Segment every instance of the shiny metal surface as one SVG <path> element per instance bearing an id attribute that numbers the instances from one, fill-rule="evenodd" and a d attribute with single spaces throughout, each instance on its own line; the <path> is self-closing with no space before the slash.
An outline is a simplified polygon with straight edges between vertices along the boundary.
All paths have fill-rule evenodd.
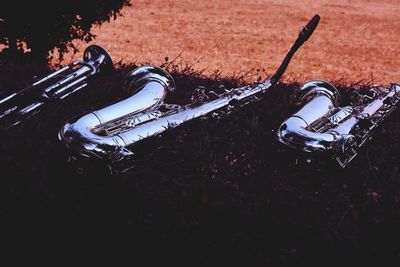
<path id="1" fill-rule="evenodd" d="M 77 61 L 70 64 L 37 81 L 30 86 L 10 95 L 0 99 L 0 118 L 2 123 L 6 126 L 13 126 L 19 124 L 24 120 L 40 112 L 43 107 L 50 102 L 63 99 L 86 87 L 88 78 L 102 72 L 112 69 L 113 65 L 111 58 L 105 50 L 99 46 L 95 45 L 91 45 L 84 51 L 83 61 Z"/>
<path id="2" fill-rule="evenodd" d="M 278 137 L 281 142 L 291 147 L 308 152 L 321 151 L 328 149 L 326 144 L 334 143 L 336 139 L 336 135 L 332 133 L 325 133 L 315 132 L 310 129 L 310 126 L 320 118 L 331 113 L 339 102 L 339 94 L 335 87 L 328 83 L 320 81 L 310 81 L 302 86 L 293 97 L 293 101 L 295 105 L 301 107 L 301 109 L 284 122 L 280 127 L 278 133 Z"/>
<path id="3" fill-rule="evenodd" d="M 379 88 L 372 97 L 360 95 L 357 100 L 349 106 L 339 107 L 340 96 L 335 87 L 328 83 L 321 81 L 312 81 L 305 84 L 293 97 L 294 104 L 300 107 L 300 110 L 283 122 L 279 128 L 277 135 L 280 142 L 292 148 L 306 152 L 318 152 L 331 153 L 338 162 L 341 167 L 345 167 L 357 154 L 357 150 L 364 145 L 366 141 L 370 139 L 373 129 L 377 127 L 399 104 L 400 96 L 400 85 L 394 83 L 388 88 Z"/>
<path id="4" fill-rule="evenodd" d="M 164 99 L 167 93 L 175 91 L 175 83 L 170 75 L 160 68 L 156 67 L 145 66 L 132 71 L 126 79 L 130 87 L 134 89 L 134 93 L 131 97 L 99 110 L 92 112 L 66 124 L 59 133 L 59 138 L 66 146 L 77 154 L 84 157 L 96 157 L 107 161 L 115 165 L 120 161 L 134 155 L 134 145 L 147 139 L 161 134 L 170 128 L 176 127 L 188 121 L 201 117 L 219 118 L 233 111 L 235 107 L 244 105 L 259 100 L 259 96 L 271 86 L 269 81 L 239 88 L 236 88 L 219 95 L 217 99 L 202 103 L 196 102 L 183 106 L 164 104 Z M 147 75 L 142 75 L 145 71 Z"/>
<path id="5" fill-rule="evenodd" d="M 169 129 L 177 127 L 186 122 L 201 118 L 209 118 L 218 119 L 232 112 L 236 108 L 259 100 L 265 92 L 281 78 L 294 54 L 311 35 L 317 26 L 320 18 L 316 14 L 302 30 L 281 64 L 271 79 L 264 82 L 259 82 L 249 86 L 227 90 L 220 94 L 213 94 L 207 95 L 203 89 L 199 88 L 195 91 L 192 97 L 192 103 L 182 106 L 163 102 L 166 95 L 175 91 L 175 83 L 170 74 L 161 68 L 148 66 L 138 68 L 129 73 L 122 84 L 133 93 L 131 97 L 109 106 L 85 115 L 69 122 L 59 132 L 59 140 L 76 155 L 83 157 L 98 158 L 105 161 L 114 173 L 126 170 L 133 166 L 135 153 L 135 146 L 149 139 L 160 135 Z"/>

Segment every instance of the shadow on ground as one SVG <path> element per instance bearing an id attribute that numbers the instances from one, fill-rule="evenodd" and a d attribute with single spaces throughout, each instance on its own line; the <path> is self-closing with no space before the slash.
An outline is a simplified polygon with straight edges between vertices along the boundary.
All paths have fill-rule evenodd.
<path id="1" fill-rule="evenodd" d="M 328 161 L 305 164 L 301 155 L 280 146 L 275 142 L 275 131 L 281 122 L 291 113 L 288 102 L 291 93 L 298 83 L 280 84 L 271 90 L 261 102 L 240 110 L 224 120 L 189 124 L 173 131 L 154 144 L 142 149 L 135 168 L 123 175 L 111 176 L 101 167 L 78 175 L 67 161 L 68 155 L 57 139 L 57 132 L 64 123 L 73 116 L 104 105 L 128 95 L 121 88 L 122 76 L 134 66 L 120 65 L 115 73 L 94 80 L 89 87 L 76 96 L 50 106 L 47 110 L 19 127 L 0 131 L 1 170 L 0 189 L 0 217 L 3 243 L 12 251 L 29 251 L 41 253 L 114 252 L 128 253 L 134 261 L 145 260 L 146 264 L 212 265 L 280 266 L 319 265 L 345 266 L 386 265 L 399 259 L 400 181 L 398 152 L 400 148 L 398 112 L 374 135 L 374 139 L 353 163 L 344 171 Z M 177 84 L 178 92 L 169 101 L 188 104 L 193 89 L 199 84 L 213 90 L 223 83 L 228 89 L 241 83 L 241 77 L 224 78 L 217 75 L 207 78 L 185 66 L 169 65 Z M 8 89 L 26 85 L 32 79 L 26 75 L 34 68 L 39 76 L 49 70 L 27 66 L 2 66 L 1 85 Z M 350 89 L 341 86 L 341 91 L 345 96 L 349 96 Z"/>

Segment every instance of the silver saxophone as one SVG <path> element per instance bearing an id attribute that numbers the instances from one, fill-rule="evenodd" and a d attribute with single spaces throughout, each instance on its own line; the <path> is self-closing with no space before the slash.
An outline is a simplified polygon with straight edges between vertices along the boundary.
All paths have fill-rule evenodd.
<path id="1" fill-rule="evenodd" d="M 342 168 L 346 167 L 357 155 L 360 148 L 370 139 L 374 129 L 380 125 L 400 104 L 400 85 L 396 83 L 392 83 L 389 87 L 385 88 L 377 87 L 372 89 L 366 94 L 361 94 L 355 90 L 353 103 L 348 106 L 339 106 L 341 98 L 337 89 L 331 84 L 325 81 L 316 80 L 305 83 L 293 96 L 292 99 L 293 103 L 299 110 L 282 123 L 277 133 L 279 141 L 284 144 L 295 149 L 302 151 L 321 155 L 322 154 L 328 155 L 337 161 Z"/>
<path id="2" fill-rule="evenodd" d="M 25 88 L 0 99 L 0 120 L 4 125 L 11 126 L 16 125 L 40 112 L 48 103 L 63 99 L 75 93 L 81 89 L 87 86 L 88 78 L 97 74 L 113 68 L 113 64 L 110 56 L 104 49 L 96 45 L 91 45 L 84 50 L 83 61 L 76 61 L 35 82 L 31 85 Z"/>
<path id="3" fill-rule="evenodd" d="M 210 97 L 201 89 L 195 91 L 192 98 L 192 103 L 187 105 L 168 104 L 164 102 L 166 95 L 175 92 L 175 82 L 169 73 L 158 67 L 146 66 L 137 68 L 128 74 L 123 83 L 125 89 L 132 91 L 133 95 L 126 99 L 68 122 L 59 132 L 59 140 L 77 156 L 89 158 L 98 158 L 105 161 L 112 171 L 120 172 L 130 168 L 132 160 L 135 155 L 135 146 L 148 139 L 162 134 L 170 128 L 174 128 L 186 122 L 201 118 L 219 118 L 232 112 L 236 107 L 245 105 L 259 100 L 263 93 L 279 81 L 294 54 L 298 49 L 313 33 L 319 22 L 320 18 L 316 14 L 301 31 L 298 38 L 286 56 L 281 65 L 271 79 L 264 82 L 258 82 L 252 85 L 228 90 L 221 94 L 214 93 L 215 97 Z"/>

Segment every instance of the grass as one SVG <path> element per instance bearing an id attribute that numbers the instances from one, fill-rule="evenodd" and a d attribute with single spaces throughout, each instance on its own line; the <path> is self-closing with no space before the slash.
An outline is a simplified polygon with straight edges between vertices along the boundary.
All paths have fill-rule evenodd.
<path id="1" fill-rule="evenodd" d="M 399 239 L 400 197 L 399 160 L 399 121 L 396 112 L 375 135 L 374 139 L 346 169 L 340 169 L 329 161 L 317 161 L 310 164 L 304 163 L 304 155 L 284 148 L 276 142 L 275 132 L 281 122 L 291 114 L 289 103 L 290 94 L 299 85 L 295 82 L 277 85 L 258 103 L 238 111 L 224 120 L 192 123 L 168 133 L 156 142 L 143 147 L 134 169 L 121 175 L 111 176 L 101 168 L 92 168 L 82 174 L 76 173 L 68 162 L 68 153 L 57 141 L 57 131 L 71 117 L 108 104 L 128 95 L 121 87 L 122 77 L 137 64 L 120 65 L 114 73 L 93 80 L 89 87 L 76 96 L 50 106 L 47 110 L 18 127 L 0 132 L 1 169 L 0 190 L 0 219 L 2 226 L 2 240 L 10 250 L 42 252 L 111 251 L 128 252 L 134 262 L 144 259 L 146 264 L 213 265 L 247 265 L 296 266 L 304 264 L 341 266 L 378 265 L 383 266 L 399 260 L 399 249 L 396 244 Z M 207 77 L 184 63 L 166 60 L 164 65 L 172 74 L 177 83 L 177 94 L 168 98 L 170 102 L 189 103 L 192 90 L 201 85 L 212 91 L 222 84 L 229 89 L 242 84 L 246 77 L 255 73 L 226 77 L 217 72 Z M 13 88 L 28 84 L 30 79 L 25 73 L 34 69 L 43 74 L 47 69 L 34 66 L 3 66 L 1 83 Z M 351 91 L 348 87 L 338 85 L 346 101 Z M 368 87 L 368 83 L 360 82 L 357 87 Z"/>

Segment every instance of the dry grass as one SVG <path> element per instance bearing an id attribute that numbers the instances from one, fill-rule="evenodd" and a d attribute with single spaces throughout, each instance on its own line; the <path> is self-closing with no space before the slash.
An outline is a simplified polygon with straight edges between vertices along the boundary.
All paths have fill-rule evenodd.
<path id="1" fill-rule="evenodd" d="M 228 0 L 216 1 L 170 0 L 160 1 L 138 0 L 122 12 L 124 16 L 111 23 L 105 24 L 95 30 L 97 37 L 94 42 L 103 46 L 110 52 L 115 61 L 132 62 L 147 62 L 159 65 L 164 61 L 164 57 L 173 58 L 182 52 L 181 59 L 195 65 L 195 69 L 200 70 L 206 69 L 206 73 L 210 74 L 217 68 L 228 76 L 246 71 L 265 68 L 271 74 L 279 64 L 282 58 L 297 35 L 298 30 L 316 13 L 321 14 L 322 20 L 315 34 L 296 56 L 288 70 L 287 76 L 296 80 L 315 79 L 340 80 L 351 82 L 362 80 L 384 83 L 400 80 L 400 73 L 396 58 L 400 49 L 400 21 L 398 17 L 400 6 L 397 0 L 359 0 L 343 1 L 323 0 L 319 1 L 305 0 L 301 1 L 293 0 L 278 1 L 274 0 Z M 68 55 L 66 61 L 81 58 L 81 55 Z M 83 52 L 86 43 L 77 43 Z"/>
<path id="2" fill-rule="evenodd" d="M 71 117 L 105 105 L 128 94 L 121 89 L 122 77 L 136 64 L 120 64 L 115 73 L 97 79 L 78 95 L 55 105 L 19 127 L 1 133 L 0 223 L 3 246 L 14 252 L 29 251 L 37 255 L 67 252 L 70 259 L 74 251 L 95 251 L 96 255 L 109 255 L 111 251 L 126 252 L 135 263 L 143 261 L 148 265 L 261 266 L 398 266 L 399 256 L 400 181 L 398 152 L 400 148 L 398 112 L 385 122 L 373 139 L 348 168 L 340 170 L 326 161 L 303 164 L 301 155 L 277 144 L 275 130 L 290 113 L 288 99 L 298 83 L 277 85 L 261 102 L 240 110 L 225 120 L 188 124 L 160 140 L 162 146 L 143 148 L 144 157 L 132 171 L 119 176 L 110 177 L 100 168 L 78 175 L 67 161 L 68 153 L 57 140 L 57 131 Z M 124 11 L 125 17 L 96 30 L 98 35 L 96 42 L 106 47 L 117 61 L 162 64 L 166 55 L 171 59 L 183 51 L 182 56 L 168 67 L 178 84 L 175 102 L 186 103 L 195 87 L 201 85 L 211 89 L 221 84 L 231 87 L 253 77 L 232 74 L 264 67 L 272 73 L 296 35 L 297 30 L 315 13 L 321 13 L 322 21 L 315 35 L 293 60 L 287 80 L 318 78 L 347 81 L 359 87 L 370 84 L 371 72 L 380 83 L 400 79 L 394 60 L 398 45 L 399 23 L 394 15 L 400 9 L 392 0 L 380 5 L 376 2 L 351 1 L 348 7 L 333 5 L 333 1 L 306 2 L 301 5 L 292 0 L 275 4 L 265 1 L 250 0 L 242 3 L 234 0 L 217 2 L 171 1 L 155 2 L 134 1 L 133 7 Z M 32 80 L 26 75 L 47 73 L 34 65 L 0 65 L 0 82 L 7 88 L 18 88 Z M 346 100 L 349 88 L 339 86 Z M 186 66 L 182 59 L 192 64 L 201 59 L 192 69 Z M 254 75 L 267 75 L 262 71 L 253 71 Z M 214 72 L 214 68 L 218 68 L 225 73 Z M 68 60 L 82 57 L 76 54 Z"/>
<path id="3" fill-rule="evenodd" d="M 100 107 L 128 94 L 121 88 L 122 78 L 135 65 L 119 65 L 115 72 L 93 80 L 89 86 L 74 96 L 48 106 L 46 111 L 15 128 L 0 131 L 0 218 L 4 251 L 29 252 L 39 255 L 62 251 L 72 255 L 71 250 L 84 252 L 93 251 L 100 256 L 99 251 L 127 253 L 134 263 L 144 261 L 147 265 L 196 266 L 367 266 L 372 261 L 378 266 L 388 266 L 390 262 L 399 261 L 399 241 L 400 188 L 398 152 L 400 148 L 398 111 L 374 134 L 374 138 L 347 169 L 340 169 L 329 161 L 316 161 L 312 164 L 304 164 L 305 155 L 282 147 L 276 141 L 276 130 L 281 122 L 291 114 L 288 99 L 297 84 L 277 84 L 261 102 L 238 110 L 223 120 L 196 121 L 168 131 L 165 136 L 136 148 L 135 168 L 124 174 L 110 177 L 100 162 L 88 161 L 84 173 L 75 172 L 67 160 L 69 154 L 57 139 L 57 132 L 64 123 L 72 117 Z M 211 90 L 224 83 L 227 87 L 235 86 L 237 80 L 224 78 L 217 74 L 209 78 L 177 62 L 168 67 L 177 83 L 177 91 L 173 101 L 179 103 L 187 103 L 194 89 L 200 84 Z M 35 65 L 18 66 L 14 69 L 0 65 L 2 83 L 30 82 L 24 73 L 39 69 Z M 352 90 L 340 87 L 341 91 L 347 100 Z"/>

